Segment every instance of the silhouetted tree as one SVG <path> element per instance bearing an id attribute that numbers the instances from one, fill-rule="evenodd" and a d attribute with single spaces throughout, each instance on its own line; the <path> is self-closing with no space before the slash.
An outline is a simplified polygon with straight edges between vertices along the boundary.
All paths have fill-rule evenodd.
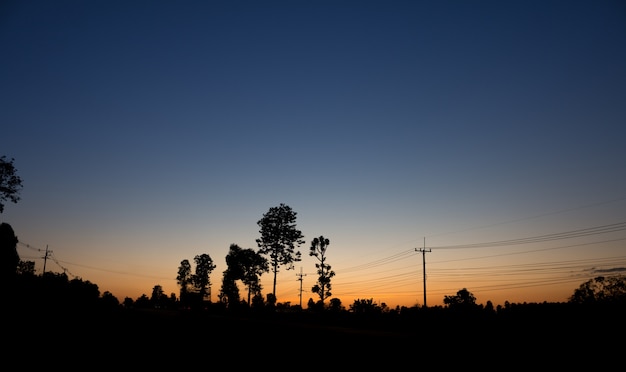
<path id="1" fill-rule="evenodd" d="M 452 296 L 445 296 L 443 301 L 445 305 L 449 308 L 458 309 L 467 309 L 471 308 L 476 307 L 476 299 L 474 295 L 465 288 L 459 290 L 456 295 Z"/>
<path id="2" fill-rule="evenodd" d="M 263 297 L 260 293 L 255 295 L 254 295 L 251 301 L 251 307 L 254 309 L 261 309 L 265 306 L 265 302 Z"/>
<path id="3" fill-rule="evenodd" d="M 222 285 L 218 297 L 220 301 L 228 307 L 238 306 L 240 299 L 239 289 L 236 284 L 236 280 L 234 274 L 228 269 L 223 272 Z"/>
<path id="4" fill-rule="evenodd" d="M 607 277 L 601 276 L 589 280 L 581 284 L 579 288 L 575 290 L 569 301 L 573 303 L 582 304 L 607 303 L 617 303 L 626 304 L 626 276 L 621 275 Z"/>
<path id="5" fill-rule="evenodd" d="M 312 292 L 319 294 L 322 309 L 324 306 L 325 299 L 332 296 L 331 289 L 331 278 L 335 276 L 335 272 L 331 270 L 331 266 L 325 263 L 326 258 L 325 253 L 330 243 L 328 239 L 323 236 L 313 238 L 311 245 L 309 255 L 317 258 L 319 262 L 314 265 L 317 269 L 318 277 L 316 284 L 312 288 Z"/>
<path id="6" fill-rule="evenodd" d="M 194 257 L 194 260 L 196 265 L 195 269 L 195 273 L 192 277 L 192 281 L 195 288 L 200 295 L 200 297 L 203 301 L 207 296 L 209 298 L 209 302 L 211 302 L 211 286 L 210 275 L 216 266 L 213 261 L 209 254 L 202 254 Z"/>
<path id="7" fill-rule="evenodd" d="M 382 308 L 375 303 L 372 299 L 356 299 L 352 305 L 350 305 L 350 311 L 354 313 L 363 313 L 367 314 L 380 313 L 382 312 Z"/>
<path id="8" fill-rule="evenodd" d="M 269 255 L 269 259 L 272 270 L 274 274 L 272 297 L 275 302 L 276 298 L 276 286 L 277 274 L 281 265 L 287 265 L 287 270 L 293 269 L 293 263 L 301 260 L 301 253 L 294 249 L 304 243 L 303 236 L 300 230 L 296 229 L 296 221 L 297 213 L 290 207 L 282 203 L 277 207 L 271 207 L 257 223 L 260 227 L 261 238 L 256 240 L 258 247 L 260 248 L 259 253 L 263 255 Z"/>
<path id="9" fill-rule="evenodd" d="M 14 159 L 7 160 L 6 156 L 0 156 L 0 213 L 4 212 L 4 206 L 6 201 L 17 203 L 20 199 L 19 194 L 22 188 L 22 180 L 17 174 L 17 170 L 13 163 Z"/>
<path id="10" fill-rule="evenodd" d="M 134 307 L 134 301 L 133 299 L 129 297 L 125 297 L 124 302 L 123 300 L 123 305 L 124 307 L 129 309 Z"/>
<path id="11" fill-rule="evenodd" d="M 106 309 L 113 309 L 119 307 L 119 301 L 111 292 L 107 291 L 105 291 L 102 295 L 101 300 L 102 306 Z"/>
<path id="12" fill-rule="evenodd" d="M 186 303 L 188 299 L 188 295 L 190 287 L 192 284 L 192 269 L 189 260 L 185 259 L 182 260 L 178 270 L 178 274 L 176 278 L 177 282 L 180 286 L 180 297 L 182 302 Z"/>
<path id="13" fill-rule="evenodd" d="M 151 303 L 149 298 L 146 294 L 142 294 L 135 302 L 135 307 L 145 309 L 150 308 Z"/>
<path id="14" fill-rule="evenodd" d="M 84 279 L 76 277 L 68 281 L 67 290 L 65 294 L 65 300 L 67 305 L 71 305 L 75 308 L 95 308 L 98 304 L 100 300 L 100 291 L 98 285 L 87 280 L 82 280 Z"/>
<path id="15" fill-rule="evenodd" d="M 157 284 L 153 287 L 152 294 L 150 300 L 153 305 L 154 308 L 167 308 L 169 300 L 162 287 L 162 286 Z"/>
<path id="16" fill-rule="evenodd" d="M 484 309 L 489 313 L 495 313 L 495 309 L 493 304 L 492 301 L 488 300 L 486 304 Z"/>
<path id="17" fill-rule="evenodd" d="M 151 298 L 152 301 L 158 301 L 164 296 L 164 292 L 162 286 L 157 284 L 153 288 Z"/>
<path id="18" fill-rule="evenodd" d="M 242 249 L 236 244 L 231 244 L 228 255 L 226 257 L 226 261 L 228 268 L 224 275 L 228 275 L 233 281 L 241 280 L 248 290 L 247 301 L 250 305 L 251 297 L 261 292 L 262 287 L 260 283 L 260 276 L 264 273 L 269 271 L 269 265 L 267 259 L 252 249 Z"/>
<path id="19" fill-rule="evenodd" d="M 251 297 L 257 294 L 261 295 L 262 286 L 260 283 L 260 278 L 263 273 L 269 272 L 269 265 L 267 259 L 256 252 L 252 249 L 243 249 L 239 256 L 242 272 L 241 280 L 248 290 L 248 304 L 251 300 Z"/>
<path id="20" fill-rule="evenodd" d="M 271 309 L 275 308 L 275 307 L 277 303 L 277 299 L 275 295 L 271 293 L 269 293 L 268 295 L 267 293 L 266 305 L 265 303 L 266 308 L 270 308 Z"/>
<path id="21" fill-rule="evenodd" d="M 17 271 L 18 275 L 27 276 L 25 275 L 34 276 L 35 274 L 35 262 L 33 261 L 25 261 L 21 260 L 18 264 Z"/>
<path id="22" fill-rule="evenodd" d="M 7 281 L 11 281 L 16 278 L 18 265 L 20 261 L 19 255 L 17 251 L 17 247 L 18 239 L 14 232 L 12 226 L 7 223 L 0 223 L 0 274 L 2 277 L 2 281 L 5 285 Z"/>
<path id="23" fill-rule="evenodd" d="M 336 312 L 344 310 L 340 299 L 338 298 L 331 298 L 329 302 L 329 307 L 327 308 L 331 311 L 335 311 Z"/>

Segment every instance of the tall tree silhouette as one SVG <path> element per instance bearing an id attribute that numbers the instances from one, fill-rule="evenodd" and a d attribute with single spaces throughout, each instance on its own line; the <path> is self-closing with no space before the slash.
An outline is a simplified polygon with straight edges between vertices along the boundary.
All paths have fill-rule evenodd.
<path id="1" fill-rule="evenodd" d="M 216 266 L 213 261 L 209 254 L 202 254 L 194 257 L 194 260 L 196 264 L 195 273 L 192 277 L 192 280 L 194 285 L 198 291 L 202 300 L 208 296 L 210 303 L 211 301 L 211 288 L 210 275 Z"/>
<path id="2" fill-rule="evenodd" d="M 4 209 L 4 204 L 7 200 L 16 204 L 20 199 L 19 194 L 22 188 L 22 180 L 17 174 L 17 170 L 13 163 L 14 159 L 7 160 L 6 156 L 0 156 L 0 213 L 3 213 Z"/>
<path id="3" fill-rule="evenodd" d="M 180 297 L 181 301 L 186 301 L 188 297 L 186 296 L 189 292 L 189 288 L 192 283 L 192 270 L 191 265 L 188 259 L 182 260 L 178 270 L 177 281 L 181 288 L 180 293 Z"/>
<path id="4" fill-rule="evenodd" d="M 228 269 L 223 272 L 222 285 L 218 298 L 221 302 L 227 305 L 227 307 L 232 308 L 235 306 L 238 306 L 240 300 L 239 289 L 236 284 L 236 280 L 233 273 Z"/>
<path id="5" fill-rule="evenodd" d="M 323 236 L 313 238 L 311 245 L 309 255 L 316 257 L 319 262 L 314 265 L 317 269 L 318 277 L 317 283 L 312 288 L 312 292 L 319 295 L 321 304 L 323 309 L 325 299 L 332 296 L 331 289 L 331 278 L 335 276 L 335 272 L 331 270 L 331 266 L 325 263 L 326 259 L 326 251 L 330 243 L 329 239 L 328 239 Z"/>
<path id="6" fill-rule="evenodd" d="M 274 274 L 273 283 L 272 300 L 276 301 L 276 279 L 281 265 L 286 265 L 287 270 L 293 269 L 293 263 L 301 260 L 301 253 L 295 249 L 304 243 L 303 234 L 296 227 L 296 221 L 297 213 L 290 207 L 282 203 L 279 206 L 270 208 L 257 223 L 260 227 L 261 238 L 256 240 L 261 255 L 269 255 L 270 265 Z"/>

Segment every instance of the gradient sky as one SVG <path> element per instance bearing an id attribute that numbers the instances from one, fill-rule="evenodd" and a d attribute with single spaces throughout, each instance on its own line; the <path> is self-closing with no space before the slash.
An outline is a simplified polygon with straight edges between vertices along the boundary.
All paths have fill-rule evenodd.
<path id="1" fill-rule="evenodd" d="M 285 202 L 297 213 L 297 226 L 305 235 L 301 263 L 279 273 L 277 300 L 294 304 L 307 303 L 316 279 L 314 258 L 308 255 L 312 238 L 322 235 L 330 240 L 326 259 L 336 273 L 331 293 L 347 307 L 357 299 L 369 299 L 392 306 L 424 304 L 423 257 L 426 261 L 427 306 L 443 304 L 443 298 L 466 287 L 482 303 L 565 301 L 586 279 L 626 271 L 626 7 L 623 1 L 3 1 L 0 7 L 0 154 L 12 158 L 24 185 L 19 203 L 7 203 L 0 219 L 12 225 L 19 240 L 18 253 L 42 272 L 46 246 L 51 252 L 45 269 L 90 281 L 120 299 L 150 295 L 155 284 L 178 296 L 176 276 L 181 261 L 207 252 L 217 266 L 211 276 L 213 300 L 217 300 L 230 244 L 257 249 L 258 221 L 270 208 Z M 262 276 L 263 294 L 272 293 L 272 273 Z"/>

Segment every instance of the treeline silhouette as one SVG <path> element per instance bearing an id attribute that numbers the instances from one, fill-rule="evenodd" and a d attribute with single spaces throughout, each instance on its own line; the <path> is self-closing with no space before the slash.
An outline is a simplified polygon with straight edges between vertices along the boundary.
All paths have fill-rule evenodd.
<path id="1" fill-rule="evenodd" d="M 328 320 L 338 316 L 345 323 L 347 314 L 352 314 L 354 319 L 368 318 L 368 325 L 374 319 L 410 318 L 415 316 L 446 317 L 474 317 L 478 319 L 501 318 L 526 314 L 534 316 L 542 312 L 547 313 L 599 309 L 607 313 L 614 309 L 623 310 L 626 305 L 626 275 L 600 276 L 585 282 L 575 289 L 567 302 L 557 303 L 511 303 L 495 306 L 489 301 L 485 304 L 478 304 L 473 294 L 465 288 L 452 295 L 445 295 L 443 301 L 444 305 L 427 307 L 416 305 L 412 307 L 398 306 L 392 309 L 385 304 L 378 304 L 371 299 L 356 299 L 346 308 L 339 298 L 330 298 L 327 304 L 309 299 L 306 308 L 288 303 L 275 302 L 270 293 L 266 302 L 261 295 L 247 300 L 229 301 L 221 292 L 218 301 L 207 300 L 206 291 L 191 290 L 181 282 L 181 299 L 174 294 L 166 295 L 160 285 L 155 285 L 150 296 L 144 294 L 136 299 L 126 298 L 121 302 L 109 291 L 101 293 L 98 285 L 78 277 L 71 279 L 64 273 L 45 272 L 39 275 L 35 273 L 34 262 L 20 260 L 16 247 L 18 240 L 11 226 L 3 222 L 0 226 L 0 240 L 2 256 L 2 274 L 9 296 L 10 306 L 26 313 L 31 309 L 59 310 L 76 312 L 87 311 L 155 310 L 172 311 L 201 312 L 224 315 L 230 314 L 241 315 L 281 314 L 286 317 L 298 317 L 304 314 L 325 314 Z M 206 254 L 208 263 L 212 265 L 210 257 Z"/>
<path id="2" fill-rule="evenodd" d="M 312 358 L 336 368 L 359 369 L 380 369 L 403 368 L 417 361 L 447 369 L 465 368 L 475 360 L 481 363 L 504 361 L 511 368 L 582 368 L 605 369 L 621 364 L 623 345 L 621 338 L 626 330 L 626 276 L 620 275 L 596 277 L 581 284 L 566 302 L 484 304 L 478 304 L 473 294 L 465 288 L 443 298 L 443 306 L 399 306 L 393 309 L 369 299 L 356 299 L 346 307 L 338 298 L 330 298 L 327 304 L 309 299 L 306 307 L 276 302 L 269 293 L 267 302 L 259 294 L 242 301 L 234 291 L 214 302 L 196 290 L 197 285 L 185 287 L 180 299 L 174 294 L 166 295 L 160 285 L 155 285 L 150 296 L 144 294 L 136 299 L 126 298 L 121 302 L 109 291 L 101 292 L 97 284 L 81 278 L 70 279 L 66 273 L 47 272 L 35 274 L 34 262 L 20 260 L 16 247 L 18 239 L 10 225 L 2 222 L 0 229 L 4 353 L 12 359 L 22 359 L 30 367 L 48 367 L 51 360 L 40 355 L 50 355 L 68 362 L 82 360 L 101 369 L 180 369 L 180 359 L 187 360 L 192 356 L 201 361 L 212 358 L 225 359 L 229 369 L 263 368 L 268 364 L 275 369 L 291 369 Z M 234 250 L 240 258 L 244 250 Z M 208 266 L 212 268 L 212 260 L 206 260 Z"/>
<path id="3" fill-rule="evenodd" d="M 507 303 L 503 306 L 494 307 L 473 302 L 471 292 L 465 289 L 446 297 L 444 306 L 384 308 L 369 299 L 359 299 L 347 308 L 330 306 L 324 309 L 314 306 L 304 309 L 286 304 L 228 307 L 222 303 L 205 301 L 197 306 L 181 306 L 181 302 L 171 297 L 142 296 L 134 301 L 119 302 L 110 292 L 100 293 L 97 284 L 77 278 L 69 279 L 66 274 L 47 272 L 40 275 L 18 273 L 6 291 L 5 320 L 18 326 L 10 338 L 23 346 L 31 344 L 38 334 L 47 335 L 46 349 L 61 353 L 70 352 L 103 359 L 102 351 L 109 354 L 107 358 L 132 360 L 131 365 L 162 367 L 169 362 L 137 356 L 138 349 L 146 349 L 158 354 L 163 352 L 225 354 L 245 345 L 254 350 L 257 361 L 245 359 L 236 362 L 241 367 L 262 364 L 262 353 L 279 353 L 283 362 L 295 363 L 317 348 L 328 358 L 335 358 L 345 365 L 359 368 L 395 366 L 413 361 L 418 354 L 422 360 L 444 363 L 446 354 L 451 358 L 473 357 L 480 360 L 505 356 L 519 365 L 532 361 L 547 367 L 571 363 L 578 350 L 601 348 L 603 356 L 591 366 L 598 367 L 618 356 L 622 343 L 608 341 L 625 330 L 626 278 L 622 276 L 596 278 L 580 286 L 566 303 Z"/>
<path id="4" fill-rule="evenodd" d="M 196 368 L 297 370 L 308 369 L 383 370 L 433 368 L 448 370 L 476 368 L 499 369 L 614 369 L 623 364 L 623 336 L 626 329 L 626 275 L 600 276 L 580 284 L 566 302 L 480 304 L 466 287 L 443 298 L 443 306 L 388 307 L 368 299 L 356 299 L 346 307 L 340 299 L 331 297 L 331 279 L 334 275 L 324 256 L 330 240 L 321 235 L 313 240 L 309 254 L 317 258 L 318 280 L 311 292 L 319 295 L 319 301 L 309 299 L 306 308 L 276 301 L 276 274 L 281 266 L 291 267 L 302 255 L 294 249 L 304 242 L 295 222 L 297 213 L 285 204 L 271 208 L 258 222 L 261 236 L 257 241 L 259 251 L 231 246 L 218 301 L 211 301 L 209 275 L 215 267 L 209 255 L 197 255 L 195 274 L 188 260 L 182 260 L 177 279 L 181 288 L 180 299 L 174 294 L 166 295 L 160 285 L 155 285 L 151 294 L 121 301 L 108 291 L 101 292 L 97 284 L 81 278 L 70 279 L 66 273 L 45 272 L 36 275 L 34 262 L 21 260 L 17 252 L 18 238 L 9 223 L 0 223 L 0 297 L 2 301 L 2 356 L 5 369 L 134 370 L 178 370 Z M 21 184 L 12 160 L 0 159 L 0 214 L 6 200 L 17 203 Z M 261 294 L 260 275 L 270 271 L 274 274 L 273 288 L 265 299 Z M 240 296 L 236 281 L 241 281 L 247 288 L 247 296 Z"/>
<path id="5" fill-rule="evenodd" d="M 227 306 L 221 302 L 200 301 L 184 305 L 174 296 L 164 296 L 156 285 L 151 296 L 143 295 L 135 300 L 127 299 L 121 302 L 109 292 L 100 292 L 97 284 L 78 278 L 70 279 L 66 274 L 49 272 L 37 275 L 30 271 L 17 271 L 11 280 L 5 280 L 4 324 L 13 324 L 13 331 L 4 334 L 12 341 L 11 353 L 23 357 L 44 352 L 67 358 L 89 358 L 94 363 L 111 368 L 123 366 L 137 368 L 175 368 L 178 357 L 194 355 L 219 358 L 234 352 L 253 353 L 248 357 L 228 357 L 234 368 L 256 368 L 269 363 L 279 370 L 299 364 L 317 352 L 338 368 L 398 368 L 417 361 L 455 365 L 466 358 L 483 361 L 504 358 L 520 367 L 540 364 L 546 368 L 561 368 L 571 363 L 582 349 L 603 355 L 592 360 L 584 358 L 578 362 L 596 368 L 618 361 L 622 343 L 611 339 L 625 331 L 626 277 L 599 277 L 582 284 L 565 303 L 509 303 L 495 307 L 476 303 L 470 291 L 465 288 L 445 298 L 443 306 L 386 308 L 369 299 L 358 299 L 346 308 L 337 303 L 321 308 L 312 303 L 306 308 L 295 305 L 268 302 L 251 305 Z M 30 357 L 29 362 L 32 366 L 47 364 L 44 359 Z"/>
<path id="6" fill-rule="evenodd" d="M 187 301 L 182 301 L 173 294 L 166 296 L 159 285 L 154 286 L 151 297 L 144 294 L 134 300 L 127 297 L 122 303 L 109 291 L 101 292 L 97 284 L 78 278 L 71 279 L 64 273 L 46 272 L 38 275 L 32 270 L 24 270 L 24 266 L 32 267 L 32 263 L 22 261 L 13 278 L 5 281 L 8 307 L 21 314 L 68 314 L 72 315 L 91 314 L 104 314 L 111 315 L 125 313 L 148 314 L 162 312 L 170 317 L 177 313 L 184 314 L 243 317 L 254 319 L 282 319 L 292 321 L 310 321 L 314 324 L 364 328 L 375 330 L 407 331 L 405 326 L 413 321 L 478 322 L 505 322 L 513 319 L 520 322 L 542 320 L 572 315 L 578 316 L 594 314 L 601 315 L 604 319 L 626 314 L 626 276 L 620 275 L 605 277 L 601 276 L 585 282 L 575 289 L 567 302 L 517 303 L 506 303 L 494 307 L 490 301 L 485 304 L 478 304 L 471 292 L 464 288 L 453 295 L 445 296 L 443 306 L 418 306 L 389 308 L 370 299 L 356 299 L 346 308 L 334 297 L 327 306 L 322 308 L 310 298 L 307 308 L 287 303 L 257 301 L 249 305 L 244 301 L 233 304 L 203 300 L 201 296 L 190 296 Z"/>

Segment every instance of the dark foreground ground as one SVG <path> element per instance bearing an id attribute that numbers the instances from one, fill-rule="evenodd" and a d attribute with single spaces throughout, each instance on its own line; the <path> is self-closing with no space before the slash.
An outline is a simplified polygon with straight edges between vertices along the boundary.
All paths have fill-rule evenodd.
<path id="1" fill-rule="evenodd" d="M 68 370 L 121 370 L 156 371 L 201 369 L 206 370 L 336 370 L 459 370 L 470 369 L 503 370 L 562 370 L 566 369 L 623 370 L 626 350 L 625 315 L 620 311 L 568 312 L 507 317 L 437 316 L 368 317 L 349 313 L 331 316 L 295 314 L 231 315 L 200 312 L 157 310 L 125 310 L 113 312 L 57 312 L 51 311 L 10 314 L 3 327 L 3 358 L 6 362 L 13 361 L 22 369 L 57 368 Z"/>

